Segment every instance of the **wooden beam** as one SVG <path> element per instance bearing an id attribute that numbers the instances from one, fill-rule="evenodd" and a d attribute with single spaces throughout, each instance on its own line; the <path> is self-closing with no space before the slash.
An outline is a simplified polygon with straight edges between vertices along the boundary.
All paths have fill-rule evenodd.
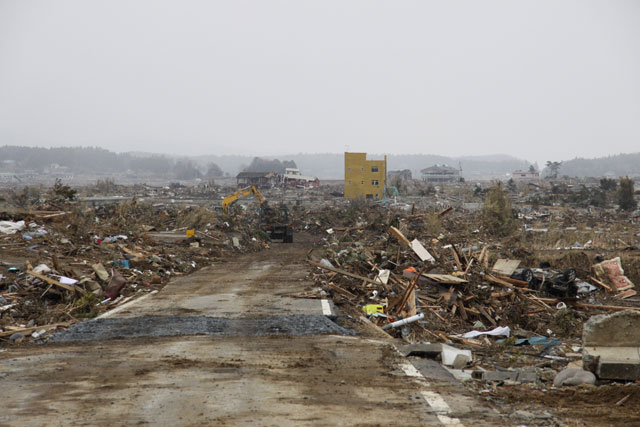
<path id="1" fill-rule="evenodd" d="M 459 310 L 461 316 L 463 320 L 467 320 L 467 317 L 466 308 L 463 303 L 461 299 L 457 299 L 456 304 Z"/>
<path id="2" fill-rule="evenodd" d="M 36 273 L 31 270 L 27 270 L 27 274 L 37 278 L 44 281 L 49 284 L 57 286 L 73 292 L 77 292 L 81 294 L 86 294 L 85 290 L 77 286 L 64 284 L 60 282 L 43 275 Z"/>
<path id="3" fill-rule="evenodd" d="M 640 311 L 640 307 L 627 307 L 623 306 L 601 305 L 580 303 L 553 298 L 537 298 L 538 300 L 551 303 L 565 302 L 567 305 L 580 308 L 587 309 L 597 309 L 601 310 L 614 311 L 631 310 Z"/>
<path id="4" fill-rule="evenodd" d="M 495 277 L 496 277 L 507 282 L 520 287 L 528 287 L 529 283 L 525 281 L 519 280 L 504 276 L 500 275 L 496 275 Z"/>
<path id="5" fill-rule="evenodd" d="M 389 334 L 367 318 L 363 316 L 360 316 L 360 320 L 368 327 L 372 330 L 387 338 L 394 339 L 395 341 L 395 338 Z"/>
<path id="6" fill-rule="evenodd" d="M 441 217 L 442 217 L 448 214 L 453 211 L 453 207 L 449 207 L 439 213 L 438 216 Z"/>
<path id="7" fill-rule="evenodd" d="M 598 285 L 604 288 L 608 291 L 610 292 L 612 291 L 611 287 L 593 277 L 594 276 L 588 276 L 588 279 Z"/>
<path id="8" fill-rule="evenodd" d="M 475 258 L 471 258 L 467 265 L 467 266 L 464 272 L 464 277 L 468 277 L 467 276 L 475 260 Z"/>
<path id="9" fill-rule="evenodd" d="M 394 314 L 398 314 L 404 309 L 408 302 L 411 295 L 415 295 L 413 292 L 418 283 L 419 278 L 425 270 L 426 266 L 423 266 L 417 275 L 414 276 L 409 285 L 406 289 L 402 299 L 399 305 L 394 310 Z"/>
<path id="10" fill-rule="evenodd" d="M 497 323 L 495 321 L 487 312 L 481 305 L 477 305 L 476 307 L 485 318 L 495 327 L 497 327 Z"/>
<path id="11" fill-rule="evenodd" d="M 348 291 L 344 289 L 343 289 L 331 282 L 328 282 L 326 285 L 331 289 L 349 298 L 353 299 L 357 298 L 356 295 L 355 295 Z"/>
<path id="12" fill-rule="evenodd" d="M 508 282 L 504 280 L 502 280 L 489 274 L 486 274 L 484 278 L 490 282 L 501 285 L 518 292 L 535 292 L 534 290 L 525 288 L 522 288 L 515 286 Z"/>
<path id="13" fill-rule="evenodd" d="M 307 261 L 312 265 L 319 268 L 326 270 L 349 277 L 364 281 L 368 283 L 376 284 L 377 286 L 381 284 L 374 279 L 372 279 L 352 273 L 342 270 L 331 267 L 326 266 L 322 264 L 312 261 Z"/>
<path id="14" fill-rule="evenodd" d="M 401 243 L 408 247 L 411 247 L 410 241 L 406 238 L 402 232 L 395 227 L 391 226 L 390 225 L 389 230 Z"/>
<path id="15" fill-rule="evenodd" d="M 455 262 L 457 266 L 459 271 L 461 271 L 463 270 L 461 262 L 457 252 L 453 244 L 452 246 L 451 244 L 450 248 L 454 261 Z"/>
<path id="16" fill-rule="evenodd" d="M 48 331 L 55 327 L 67 327 L 76 322 L 63 322 L 65 323 L 51 324 L 26 328 L 13 329 L 9 331 L 4 331 L 0 332 L 0 337 L 4 337 L 9 336 L 15 333 L 22 333 L 26 336 L 28 334 L 33 332 L 37 330 L 44 329 Z"/>

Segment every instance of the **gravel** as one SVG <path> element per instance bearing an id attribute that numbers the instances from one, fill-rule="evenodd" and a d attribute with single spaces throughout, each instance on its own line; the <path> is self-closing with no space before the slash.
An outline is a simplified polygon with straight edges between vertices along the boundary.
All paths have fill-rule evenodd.
<path id="1" fill-rule="evenodd" d="M 47 342 L 62 342 L 100 340 L 119 338 L 201 335 L 244 336 L 261 336 L 290 335 L 295 336 L 333 334 L 342 335 L 355 335 L 355 333 L 336 324 L 323 315 L 286 315 L 288 316 L 236 319 L 199 316 L 146 316 L 130 318 L 110 318 L 89 320 L 75 324 L 67 329 L 57 333 L 49 338 Z"/>

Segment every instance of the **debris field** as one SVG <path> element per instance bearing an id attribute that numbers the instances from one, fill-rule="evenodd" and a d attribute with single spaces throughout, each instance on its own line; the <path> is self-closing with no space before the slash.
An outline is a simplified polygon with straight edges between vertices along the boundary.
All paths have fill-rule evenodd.
<path id="1" fill-rule="evenodd" d="M 582 206 L 578 203 L 557 204 L 558 196 L 537 188 L 535 203 L 531 193 L 509 193 L 500 184 L 488 183 L 483 190 L 462 184 L 426 189 L 414 184 L 403 198 L 373 202 L 349 201 L 330 195 L 337 190 L 329 186 L 301 191 L 265 190 L 267 199 L 289 204 L 295 232 L 313 234 L 316 244 L 308 254 L 309 275 L 316 285 L 296 298 L 331 298 L 339 311 L 337 322 L 343 327 L 393 340 L 403 356 L 435 358 L 482 398 L 497 407 L 509 407 L 514 422 L 530 425 L 555 425 L 577 420 L 575 425 L 609 425 L 640 420 L 637 389 L 640 378 L 640 336 L 623 331 L 640 331 L 640 300 L 634 287 L 640 280 L 639 232 L 635 216 L 615 210 Z M 145 294 L 161 289 L 170 279 L 243 252 L 267 250 L 274 244 L 259 226 L 255 201 L 238 201 L 226 213 L 218 208 L 222 196 L 234 190 L 230 188 L 154 188 L 139 186 L 102 189 L 102 196 L 120 195 L 124 199 L 95 204 L 63 197 L 59 188 L 48 189 L 35 205 L 8 207 L 0 216 L 0 339 L 4 345 L 46 341 L 55 331 L 66 329 L 86 318 L 94 318 Z M 79 190 L 90 196 L 100 191 L 94 186 Z M 548 194 L 548 204 L 539 196 Z"/>

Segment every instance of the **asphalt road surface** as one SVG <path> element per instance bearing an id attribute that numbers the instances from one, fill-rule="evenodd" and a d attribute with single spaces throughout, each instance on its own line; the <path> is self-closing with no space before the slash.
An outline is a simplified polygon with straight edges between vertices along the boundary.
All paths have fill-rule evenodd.
<path id="1" fill-rule="evenodd" d="M 296 294 L 314 289 L 305 258 L 310 242 L 273 245 L 271 249 L 209 266 L 193 274 L 172 280 L 163 290 L 130 303 L 98 319 L 86 321 L 54 336 L 48 344 L 15 346 L 0 352 L 0 425 L 109 425 L 158 425 L 163 426 L 194 425 L 385 425 L 419 426 L 428 425 L 509 425 L 496 411 L 477 400 L 441 366 L 433 361 L 401 358 L 389 339 L 347 329 L 334 322 L 337 312 L 330 300 L 295 298 Z"/>

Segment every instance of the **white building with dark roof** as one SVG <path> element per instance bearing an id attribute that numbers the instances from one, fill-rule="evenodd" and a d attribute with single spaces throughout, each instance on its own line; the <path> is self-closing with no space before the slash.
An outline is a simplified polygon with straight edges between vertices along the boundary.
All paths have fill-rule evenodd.
<path id="1" fill-rule="evenodd" d="M 460 181 L 460 170 L 454 168 L 447 165 L 439 165 L 435 165 L 421 170 L 422 178 L 422 182 L 434 182 L 438 183 L 447 182 L 456 182 Z"/>

